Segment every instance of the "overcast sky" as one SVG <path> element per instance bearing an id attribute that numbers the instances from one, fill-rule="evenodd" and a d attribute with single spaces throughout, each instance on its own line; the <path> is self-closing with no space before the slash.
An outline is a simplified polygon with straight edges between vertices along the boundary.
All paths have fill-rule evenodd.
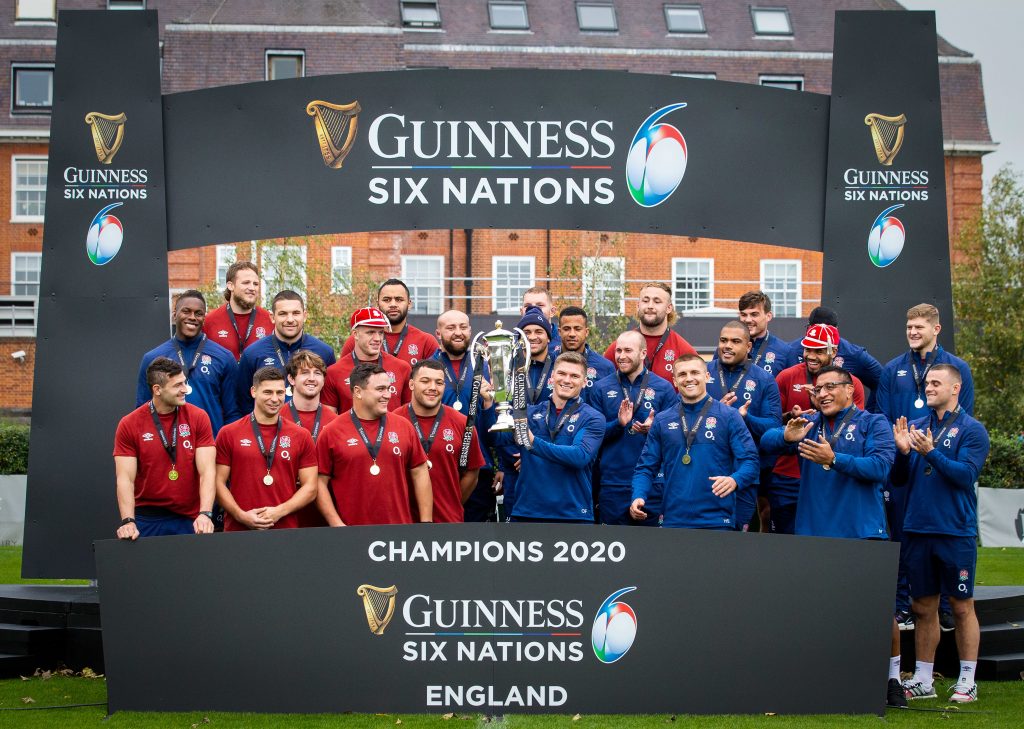
<path id="1" fill-rule="evenodd" d="M 981 62 L 988 120 L 993 141 L 999 142 L 999 150 L 982 158 L 986 183 L 999 168 L 1011 163 L 1019 173 L 1024 173 L 1024 87 L 1020 72 L 1021 34 L 1024 29 L 1024 0 L 899 0 L 908 10 L 935 10 L 938 33 L 955 46 L 971 53 Z"/>

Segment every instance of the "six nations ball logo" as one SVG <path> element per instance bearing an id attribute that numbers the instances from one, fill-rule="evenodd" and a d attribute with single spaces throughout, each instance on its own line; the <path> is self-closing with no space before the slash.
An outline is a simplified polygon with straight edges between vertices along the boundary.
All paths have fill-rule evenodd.
<path id="1" fill-rule="evenodd" d="M 668 199 L 680 184 L 685 173 L 688 155 L 686 141 L 678 129 L 670 124 L 657 124 L 663 117 L 688 105 L 685 103 L 677 103 L 663 107 L 652 114 L 641 124 L 631 142 L 626 165 L 626 181 L 635 202 L 644 207 L 654 207 Z"/>
<path id="2" fill-rule="evenodd" d="M 596 657 L 603 663 L 614 663 L 623 657 L 630 649 L 635 639 L 637 630 L 637 618 L 635 612 L 627 603 L 619 601 L 620 597 L 636 589 L 635 586 L 620 589 L 607 597 L 599 608 L 595 617 L 592 630 L 592 646 Z"/>

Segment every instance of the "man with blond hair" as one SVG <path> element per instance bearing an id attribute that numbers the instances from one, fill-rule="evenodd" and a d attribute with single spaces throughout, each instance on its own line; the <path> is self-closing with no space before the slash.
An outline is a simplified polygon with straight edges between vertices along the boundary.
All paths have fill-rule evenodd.
<path id="1" fill-rule="evenodd" d="M 696 350 L 680 335 L 670 328 L 679 319 L 673 304 L 671 287 L 661 282 L 652 282 L 646 284 L 641 288 L 637 306 L 636 318 L 639 330 L 646 340 L 647 354 L 645 364 L 653 373 L 672 383 L 673 379 L 673 362 L 683 355 L 697 355 Z M 615 342 L 605 350 L 604 357 L 615 363 Z"/>

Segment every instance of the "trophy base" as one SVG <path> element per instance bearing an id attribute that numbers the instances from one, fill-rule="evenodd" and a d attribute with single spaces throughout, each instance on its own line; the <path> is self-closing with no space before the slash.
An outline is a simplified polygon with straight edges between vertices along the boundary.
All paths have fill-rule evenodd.
<path id="1" fill-rule="evenodd" d="M 499 413 L 494 424 L 488 430 L 488 432 L 497 432 L 510 431 L 514 430 L 515 424 L 509 409 L 504 411 Z"/>

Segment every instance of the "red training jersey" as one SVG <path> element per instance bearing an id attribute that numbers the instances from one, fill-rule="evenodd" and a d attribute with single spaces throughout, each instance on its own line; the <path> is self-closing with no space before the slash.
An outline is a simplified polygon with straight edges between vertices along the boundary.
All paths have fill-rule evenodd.
<path id="1" fill-rule="evenodd" d="M 696 350 L 690 345 L 686 339 L 670 328 L 669 335 L 659 351 L 658 348 L 662 335 L 644 335 L 647 345 L 648 358 L 655 358 L 648 365 L 650 370 L 667 381 L 674 386 L 672 369 L 674 361 L 682 355 L 697 355 Z M 615 364 L 615 342 L 613 341 L 606 350 L 604 357 Z"/>
<path id="2" fill-rule="evenodd" d="M 405 329 L 407 333 L 398 352 L 395 350 L 403 332 L 390 333 L 385 331 L 385 353 L 390 354 L 412 366 L 420 360 L 429 359 L 440 349 L 435 337 L 407 323 Z M 343 344 L 340 357 L 350 354 L 354 346 L 354 342 L 351 334 Z"/>
<path id="3" fill-rule="evenodd" d="M 267 506 L 277 506 L 291 498 L 296 493 L 299 469 L 317 466 L 316 451 L 309 433 L 285 417 L 281 417 L 281 430 L 270 472 L 274 480 L 270 486 L 262 482 L 267 473 L 266 461 L 255 438 L 249 415 L 221 428 L 216 440 L 216 463 L 231 468 L 228 485 L 237 504 L 244 511 Z M 271 449 L 278 425 L 261 425 L 259 427 L 266 449 Z M 249 528 L 238 522 L 229 514 L 224 512 L 224 531 L 245 531 Z M 296 514 L 292 513 L 280 519 L 273 528 L 294 528 L 299 526 Z"/>
<path id="4" fill-rule="evenodd" d="M 259 307 L 255 307 L 251 313 L 243 315 L 235 314 L 235 320 L 238 328 L 237 333 L 227 312 L 228 304 L 207 313 L 203 328 L 204 333 L 213 341 L 228 349 L 233 355 L 236 361 L 240 359 L 242 351 L 249 345 L 272 332 L 274 327 L 270 312 Z M 256 317 L 249 335 L 245 342 L 240 342 L 240 337 L 244 337 L 249 328 L 252 317 Z"/>
<path id="5" fill-rule="evenodd" d="M 467 418 L 450 407 L 442 405 L 440 412 L 434 417 L 417 417 L 424 438 L 429 438 L 437 417 L 442 418 L 427 457 L 429 463 L 433 497 L 433 522 L 438 523 L 460 523 L 464 521 L 464 515 L 458 461 L 466 426 Z M 477 432 L 474 428 L 466 470 L 481 469 L 485 463 L 479 444 Z M 397 410 L 396 414 L 411 421 L 410 405 Z M 414 498 L 411 507 L 417 514 Z"/>
<path id="6" fill-rule="evenodd" d="M 302 528 L 327 526 L 326 522 L 319 510 L 316 500 L 297 512 L 298 526 Z M 305 411 L 298 410 L 300 425 L 312 435 L 316 417 L 316 410 Z M 331 410 L 321 405 L 320 427 L 317 436 L 317 441 L 324 428 L 339 416 Z M 287 417 L 294 422 L 293 414 L 289 408 L 282 411 L 282 417 Z"/>
<path id="7" fill-rule="evenodd" d="M 340 357 L 338 361 L 328 367 L 325 376 L 325 383 L 321 393 L 321 403 L 336 408 L 338 413 L 343 413 L 352 408 L 352 401 L 349 378 L 357 363 L 352 353 Z M 391 411 L 395 410 L 411 400 L 409 381 L 411 377 L 411 365 L 381 351 L 381 357 L 378 361 L 390 377 L 392 384 L 391 388 L 392 396 L 387 408 Z"/>
<path id="8" fill-rule="evenodd" d="M 187 403 L 178 408 L 176 459 L 174 466 L 179 478 L 174 480 L 169 479 L 172 463 L 155 428 L 147 402 L 121 419 L 116 431 L 113 455 L 117 457 L 133 457 L 137 459 L 137 469 L 135 481 L 135 507 L 158 507 L 194 519 L 199 515 L 199 477 L 195 464 L 195 448 L 214 446 L 211 423 L 208 415 L 202 409 Z M 172 442 L 172 425 L 175 417 L 173 412 L 158 416 L 168 443 Z"/>
<path id="9" fill-rule="evenodd" d="M 391 413 L 381 420 L 360 420 L 371 445 L 375 443 L 381 422 L 384 422 L 385 431 L 376 460 L 380 473 L 375 476 L 369 472 L 374 461 L 356 429 L 347 411 L 333 421 L 322 433 L 317 442 L 319 473 L 329 477 L 329 487 L 339 516 L 347 525 L 386 524 L 408 524 L 414 521 L 410 506 L 412 489 L 409 471 L 428 460 L 410 421 Z"/>
<path id="10" fill-rule="evenodd" d="M 775 379 L 780 392 L 782 412 L 784 415 L 798 405 L 802 410 L 812 409 L 810 394 L 805 388 L 810 379 L 804 363 L 800 363 L 782 370 Z M 772 472 L 788 477 L 799 479 L 800 473 L 799 456 L 786 454 L 779 457 Z M 853 402 L 857 407 L 863 409 L 865 404 L 865 398 L 863 384 L 856 376 L 851 375 L 854 386 Z M 814 384 L 812 379 L 809 384 Z"/>

